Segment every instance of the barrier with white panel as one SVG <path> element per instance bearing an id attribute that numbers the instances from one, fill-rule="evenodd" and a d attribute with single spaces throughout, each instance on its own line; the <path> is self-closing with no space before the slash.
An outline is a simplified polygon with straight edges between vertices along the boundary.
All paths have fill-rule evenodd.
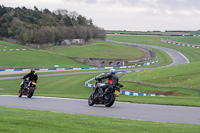
<path id="1" fill-rule="evenodd" d="M 128 66 L 114 67 L 95 67 L 81 68 L 54 68 L 40 69 L 34 69 L 37 71 L 48 71 L 57 70 L 61 71 L 70 70 L 91 70 L 106 69 L 119 69 L 124 68 L 124 69 L 128 68 L 132 68 L 144 66 L 147 66 L 158 62 L 158 60 L 155 61 L 146 63 L 145 63 L 141 65 Z M 29 71 L 32 69 L 0 69 L 0 73 L 2 71 Z"/>
<path id="2" fill-rule="evenodd" d="M 120 94 L 124 95 L 135 96 L 165 96 L 163 95 L 152 94 L 144 93 L 139 93 L 127 91 L 122 90 L 121 89 Z M 95 78 L 97 78 L 105 74 L 109 74 L 107 73 L 103 73 L 99 75 L 95 77 L 94 77 L 91 79 L 85 82 L 85 86 L 93 88 L 94 87 L 96 86 L 94 84 L 90 84 L 91 81 L 95 80 Z M 133 72 L 144 71 L 142 70 L 138 70 L 134 71 L 127 71 L 127 73 Z M 123 72 L 115 72 L 118 73 L 125 73 Z"/>
<path id="3" fill-rule="evenodd" d="M 179 45 L 182 46 L 184 46 L 196 48 L 200 48 L 200 46 L 193 45 L 184 43 L 180 43 L 172 41 L 168 41 L 163 39 L 161 39 L 161 41 L 166 43 Z"/>

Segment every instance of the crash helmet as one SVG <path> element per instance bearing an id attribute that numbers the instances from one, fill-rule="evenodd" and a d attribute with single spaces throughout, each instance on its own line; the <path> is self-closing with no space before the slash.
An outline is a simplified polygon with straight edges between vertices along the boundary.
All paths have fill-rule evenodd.
<path id="1" fill-rule="evenodd" d="M 31 69 L 31 72 L 34 73 L 35 71 L 35 69 Z"/>
<path id="2" fill-rule="evenodd" d="M 110 68 L 109 73 L 115 74 L 115 69 L 111 69 Z"/>

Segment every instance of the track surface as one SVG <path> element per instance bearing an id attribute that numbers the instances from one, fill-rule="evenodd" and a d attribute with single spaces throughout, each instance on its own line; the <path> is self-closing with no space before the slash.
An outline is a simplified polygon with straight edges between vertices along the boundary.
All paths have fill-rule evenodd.
<path id="1" fill-rule="evenodd" d="M 129 103 L 121 102 L 115 102 L 113 106 L 109 108 L 105 107 L 106 106 L 100 105 L 88 106 L 87 101 L 88 100 L 72 99 L 64 98 L 60 98 L 42 97 L 34 96 L 30 99 L 26 97 L 18 98 L 18 96 L 10 95 L 0 95 L 0 106 L 19 108 L 25 109 L 44 110 L 49 110 L 53 112 L 60 112 L 78 114 L 94 115 L 120 118 L 124 118 L 138 120 L 157 121 L 162 122 L 183 123 L 192 124 L 196 124 L 200 125 L 200 108 L 196 107 L 173 106 L 162 105 L 140 104 Z"/>
<path id="2" fill-rule="evenodd" d="M 123 118 L 141 120 L 153 121 L 168 122 L 179 123 L 196 124 L 200 125 L 200 107 L 193 107 L 171 106 L 162 105 L 140 104 L 127 103 L 121 102 L 116 102 L 110 109 L 100 105 L 92 107 L 88 106 L 87 100 L 70 99 L 58 98 L 49 98 L 39 97 L 33 96 L 33 98 L 29 99 L 25 97 L 19 98 L 16 96 L 4 95 L 0 95 L 0 106 L 19 108 L 27 109 L 44 110 L 48 110 L 58 112 L 81 114 L 93 115 Z M 173 59 L 173 63 L 167 66 L 170 66 L 189 63 L 189 61 L 180 53 L 174 50 L 155 46 L 143 45 L 144 46 L 155 48 L 165 51 Z M 56 74 L 52 74 L 40 75 L 40 77 L 49 76 L 70 75 L 74 74 L 95 73 L 107 72 L 106 70 L 104 71 L 100 71 L 80 72 L 76 72 Z M 0 77 L 0 80 L 20 78 L 22 76 L 17 76 L 15 77 Z M 140 69 L 143 70 L 145 69 Z"/>

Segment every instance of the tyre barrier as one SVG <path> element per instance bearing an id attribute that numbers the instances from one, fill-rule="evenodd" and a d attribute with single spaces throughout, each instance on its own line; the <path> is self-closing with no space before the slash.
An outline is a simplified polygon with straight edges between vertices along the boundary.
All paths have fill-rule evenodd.
<path id="1" fill-rule="evenodd" d="M 173 41 L 169 41 L 162 39 L 161 38 L 161 42 L 163 42 L 173 44 L 184 46 L 198 48 L 200 48 L 200 46 L 190 45 L 192 44 L 179 43 Z"/>
<path id="2" fill-rule="evenodd" d="M 34 69 L 37 71 L 48 71 L 57 70 L 61 71 L 70 70 L 91 70 L 106 69 L 119 69 L 123 68 L 124 69 L 128 68 L 132 68 L 144 66 L 147 66 L 158 62 L 158 60 L 155 61 L 146 63 L 145 63 L 141 65 L 128 66 L 114 67 L 97 67 L 83 68 L 54 68 L 40 69 Z M 29 71 L 32 69 L 0 69 L 0 73 L 2 71 Z"/>
<path id="3" fill-rule="evenodd" d="M 127 91 L 122 90 L 121 89 L 120 94 L 124 95 L 135 96 L 165 96 L 163 95 L 152 94 L 144 93 L 139 93 Z M 105 74 L 109 74 L 107 73 L 103 73 L 85 82 L 85 86 L 93 88 L 94 86 L 95 88 L 95 85 L 88 83 L 94 80 L 96 79 L 94 78 L 97 78 Z M 134 72 L 145 71 L 143 70 L 136 70 L 132 71 L 127 71 L 127 73 Z M 118 73 L 125 73 L 123 72 L 115 72 Z"/>

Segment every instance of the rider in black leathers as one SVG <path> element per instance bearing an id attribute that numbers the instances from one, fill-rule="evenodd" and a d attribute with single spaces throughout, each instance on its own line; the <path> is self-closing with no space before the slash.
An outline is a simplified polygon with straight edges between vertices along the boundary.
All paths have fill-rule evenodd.
<path id="1" fill-rule="evenodd" d="M 119 80 L 117 76 L 115 74 L 115 69 L 112 69 L 110 70 L 108 75 L 105 75 L 102 77 L 98 79 L 104 79 L 108 78 L 109 79 L 108 83 L 107 83 L 103 86 L 100 88 L 98 88 L 101 94 L 100 96 L 102 97 L 103 96 L 103 92 L 104 92 L 106 88 L 112 87 L 118 85 L 118 80 Z"/>
<path id="2" fill-rule="evenodd" d="M 34 81 L 37 83 L 38 78 L 37 74 L 34 69 L 31 69 L 31 72 L 26 75 L 23 77 L 21 78 L 24 79 L 29 78 L 29 81 L 28 86 L 30 86 L 30 84 L 33 80 Z M 21 90 L 24 84 L 24 81 L 22 81 L 21 86 Z"/>

